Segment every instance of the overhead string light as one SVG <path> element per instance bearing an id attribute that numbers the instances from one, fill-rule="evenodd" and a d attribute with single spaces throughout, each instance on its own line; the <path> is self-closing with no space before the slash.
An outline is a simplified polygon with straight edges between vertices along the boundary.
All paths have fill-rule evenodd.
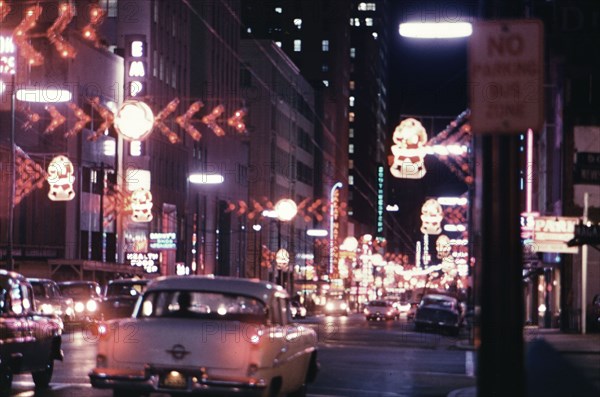
<path id="1" fill-rule="evenodd" d="M 59 7 L 59 15 L 52 25 L 46 32 L 48 40 L 55 46 L 61 57 L 66 58 L 74 58 L 76 54 L 74 47 L 66 41 L 62 34 L 65 30 L 67 26 L 71 21 L 75 12 L 74 6 L 68 3 L 62 3 Z"/>
<path id="2" fill-rule="evenodd" d="M 27 59 L 29 66 L 38 66 L 43 64 L 44 60 L 42 54 L 34 49 L 28 41 L 30 37 L 29 36 L 28 31 L 34 28 L 42 12 L 42 7 L 37 4 L 26 9 L 24 18 L 15 29 L 13 32 L 14 43 L 18 46 L 20 54 Z"/>
<path id="3" fill-rule="evenodd" d="M 97 113 L 102 117 L 103 121 L 97 129 L 96 132 L 88 137 L 88 141 L 96 141 L 100 136 L 104 135 L 104 131 L 106 131 L 113 124 L 114 120 L 114 114 L 109 110 L 100 104 L 100 100 L 98 96 L 88 101 Z"/>
<path id="4" fill-rule="evenodd" d="M 66 132 L 64 136 L 66 138 L 77 135 L 91 120 L 91 117 L 87 114 L 73 102 L 68 102 L 68 106 L 74 113 L 78 120 L 71 129 Z"/>
<path id="5" fill-rule="evenodd" d="M 96 47 L 101 47 L 101 42 L 98 36 L 97 29 L 99 25 L 103 22 L 106 12 L 104 9 L 97 4 L 91 4 L 89 7 L 89 23 L 83 28 L 82 33 L 83 38 L 89 41 L 93 42 Z"/>
<path id="6" fill-rule="evenodd" d="M 184 114 L 179 116 L 175 119 L 176 123 L 190 135 L 195 141 L 199 141 L 203 135 L 190 123 L 192 118 L 204 105 L 202 101 L 197 101 L 192 103 L 188 109 Z"/>
<path id="7" fill-rule="evenodd" d="M 169 115 L 175 111 L 180 102 L 179 98 L 174 98 L 165 108 L 161 110 L 157 116 L 156 116 L 154 124 L 168 139 L 172 144 L 179 142 L 179 138 L 176 133 L 171 130 L 164 122 Z"/>
<path id="8" fill-rule="evenodd" d="M 228 125 L 233 127 L 238 133 L 245 133 L 246 131 L 246 127 L 243 119 L 247 112 L 246 109 L 238 109 L 227 121 Z"/>
<path id="9" fill-rule="evenodd" d="M 221 114 L 223 113 L 224 109 L 223 105 L 217 105 L 210 113 L 202 118 L 202 122 L 215 133 L 215 135 L 220 137 L 225 135 L 224 130 L 218 125 L 216 121 Z"/>

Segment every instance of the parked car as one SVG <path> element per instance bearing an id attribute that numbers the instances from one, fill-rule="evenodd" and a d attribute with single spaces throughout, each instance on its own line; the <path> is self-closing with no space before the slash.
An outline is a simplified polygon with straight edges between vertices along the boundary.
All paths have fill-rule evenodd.
<path id="1" fill-rule="evenodd" d="M 300 302 L 296 301 L 291 301 L 290 305 L 290 309 L 292 317 L 292 318 L 296 319 L 298 318 L 303 319 L 305 318 L 307 314 L 307 310 Z"/>
<path id="2" fill-rule="evenodd" d="M 20 374 L 31 373 L 36 388 L 47 388 L 53 375 L 54 360 L 63 360 L 63 354 L 61 349 L 62 335 L 62 321 L 54 314 L 43 315 L 36 311 L 32 286 L 21 274 L 0 270 L 0 396 L 9 396 L 14 374 Z"/>
<path id="3" fill-rule="evenodd" d="M 600 293 L 594 296 L 590 305 L 588 305 L 587 312 L 586 326 L 589 332 L 600 332 Z"/>
<path id="4" fill-rule="evenodd" d="M 325 308 L 325 315 L 339 315 L 348 316 L 350 311 L 348 303 L 344 299 L 336 298 L 331 298 L 326 301 Z"/>
<path id="5" fill-rule="evenodd" d="M 116 279 L 108 282 L 105 288 L 98 310 L 98 317 L 102 320 L 107 320 L 117 318 L 131 317 L 136 303 L 138 299 L 146 288 L 149 280 L 141 279 Z"/>
<path id="6" fill-rule="evenodd" d="M 437 294 L 425 294 L 416 310 L 414 321 L 416 330 L 420 331 L 426 328 L 431 328 L 444 330 L 449 332 L 454 335 L 458 334 L 463 322 L 463 312 L 459 301 L 455 298 L 447 295 Z"/>
<path id="7" fill-rule="evenodd" d="M 40 278 L 28 278 L 27 280 L 32 286 L 37 310 L 43 314 L 54 314 L 60 317 L 65 324 L 74 320 L 74 306 L 72 298 L 64 297 L 61 292 L 57 283 L 53 280 Z"/>
<path id="8" fill-rule="evenodd" d="M 397 318 L 397 314 L 396 310 L 393 305 L 390 301 L 380 300 L 373 300 L 368 302 L 364 309 L 364 313 L 367 321 L 376 320 L 376 321 L 383 320 L 393 320 Z"/>
<path id="9" fill-rule="evenodd" d="M 314 380 L 318 370 L 316 332 L 311 328 L 291 322 L 289 298 L 287 292 L 276 284 L 256 280 L 224 277 L 194 276 L 167 276 L 151 281 L 142 297 L 137 303 L 132 318 L 111 320 L 103 327 L 98 341 L 96 367 L 89 374 L 92 387 L 112 390 L 115 396 L 133 396 L 156 392 L 177 395 L 206 395 L 305 396 L 307 383 Z"/>
<path id="10" fill-rule="evenodd" d="M 88 323 L 98 320 L 98 307 L 101 300 L 101 289 L 98 283 L 93 281 L 68 281 L 58 282 L 58 285 L 63 295 L 72 299 L 73 299 L 74 309 L 74 321 L 82 323 Z"/>

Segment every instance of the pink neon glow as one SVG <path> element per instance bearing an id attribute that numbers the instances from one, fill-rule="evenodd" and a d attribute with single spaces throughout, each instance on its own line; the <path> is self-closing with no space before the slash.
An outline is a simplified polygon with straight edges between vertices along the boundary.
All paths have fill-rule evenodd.
<path id="1" fill-rule="evenodd" d="M 525 180 L 526 188 L 526 212 L 531 214 L 532 210 L 532 198 L 533 176 L 533 133 L 532 129 L 527 129 L 526 154 L 526 182 Z"/>

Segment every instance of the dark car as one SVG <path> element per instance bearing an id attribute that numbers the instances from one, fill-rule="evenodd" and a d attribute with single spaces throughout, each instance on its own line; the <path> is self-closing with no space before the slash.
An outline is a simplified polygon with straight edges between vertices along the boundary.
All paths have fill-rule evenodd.
<path id="1" fill-rule="evenodd" d="M 42 315 L 36 309 L 32 286 L 21 274 L 0 270 L 0 397 L 9 395 L 14 374 L 31 373 L 36 388 L 47 388 L 53 375 L 54 360 L 63 360 L 61 348 L 62 336 L 62 321 L 56 315 Z"/>
<path id="2" fill-rule="evenodd" d="M 463 317 L 462 308 L 458 300 L 451 296 L 439 294 L 426 294 L 422 299 L 417 308 L 414 319 L 415 327 L 417 331 L 421 331 L 426 328 L 438 329 L 447 331 L 454 335 L 458 334 L 463 322 Z"/>
<path id="3" fill-rule="evenodd" d="M 365 318 L 369 321 L 374 320 L 393 320 L 397 318 L 397 313 L 396 309 L 390 301 L 382 300 L 373 300 L 368 302 L 364 309 Z"/>
<path id="4" fill-rule="evenodd" d="M 305 318 L 307 314 L 307 310 L 300 302 L 296 301 L 291 301 L 290 304 L 290 308 L 291 314 L 293 319 L 303 319 Z"/>
<path id="5" fill-rule="evenodd" d="M 98 307 L 101 301 L 101 289 L 98 283 L 93 281 L 85 281 L 80 280 L 76 281 L 69 281 L 57 282 L 63 296 L 73 299 L 74 309 L 74 321 L 81 323 L 88 323 L 98 320 Z"/>
<path id="6" fill-rule="evenodd" d="M 596 294 L 593 299 L 590 305 L 588 305 L 587 312 L 586 327 L 588 331 L 593 332 L 600 332 L 600 294 Z"/>
<path id="7" fill-rule="evenodd" d="M 49 279 L 35 278 L 29 278 L 26 280 L 32 285 L 37 310 L 43 314 L 54 314 L 58 316 L 66 323 L 73 321 L 74 317 L 74 306 L 72 298 L 64 297 L 60 291 L 58 284 L 54 281 Z"/>
<path id="8" fill-rule="evenodd" d="M 109 281 L 105 289 L 99 308 L 99 318 L 103 320 L 130 317 L 136 304 L 138 299 L 145 290 L 149 280 L 141 279 L 117 279 Z"/>

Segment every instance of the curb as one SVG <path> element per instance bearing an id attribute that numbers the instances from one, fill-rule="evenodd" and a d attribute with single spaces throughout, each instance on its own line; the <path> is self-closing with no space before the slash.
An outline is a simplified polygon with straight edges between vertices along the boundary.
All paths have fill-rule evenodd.
<path id="1" fill-rule="evenodd" d="M 471 387 L 470 387 L 458 389 L 452 391 L 446 396 L 449 397 L 476 397 L 477 395 L 477 390 L 475 386 Z"/>

